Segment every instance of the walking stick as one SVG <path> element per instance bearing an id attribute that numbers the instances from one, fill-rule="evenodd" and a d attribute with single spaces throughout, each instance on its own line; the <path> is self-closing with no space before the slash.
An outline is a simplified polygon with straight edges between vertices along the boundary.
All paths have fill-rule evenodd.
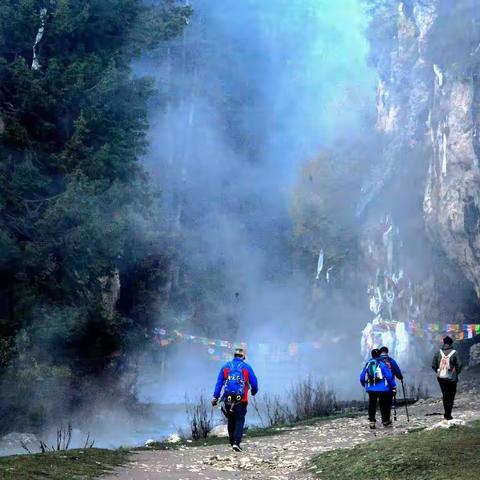
<path id="1" fill-rule="evenodd" d="M 403 379 L 401 381 L 402 387 L 404 398 L 406 413 L 408 423 L 410 420 L 408 410 L 407 401 L 405 393 L 405 389 Z"/>

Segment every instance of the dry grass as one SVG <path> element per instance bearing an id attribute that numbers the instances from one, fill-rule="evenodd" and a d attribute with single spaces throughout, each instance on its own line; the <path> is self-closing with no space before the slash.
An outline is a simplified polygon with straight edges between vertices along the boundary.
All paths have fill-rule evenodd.
<path id="1" fill-rule="evenodd" d="M 0 479 L 5 480 L 72 480 L 76 479 L 89 480 L 97 479 L 100 475 L 113 471 L 115 467 L 125 464 L 128 460 L 130 453 L 126 450 L 109 450 L 92 448 L 76 450 L 41 453 L 32 455 L 19 455 L 0 458 Z"/>

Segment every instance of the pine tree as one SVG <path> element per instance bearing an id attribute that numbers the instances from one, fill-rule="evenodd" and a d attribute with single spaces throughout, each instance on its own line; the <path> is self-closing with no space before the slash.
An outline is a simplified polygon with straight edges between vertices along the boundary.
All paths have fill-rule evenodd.
<path id="1" fill-rule="evenodd" d="M 167 0 L 160 5 L 146 5 L 142 0 L 0 0 L 0 335 L 3 339 L 0 348 L 2 391 L 9 393 L 0 399 L 0 413 L 8 409 L 10 422 L 40 424 L 55 406 L 42 404 L 43 394 L 54 385 L 66 396 L 73 378 L 102 372 L 109 358 L 126 340 L 129 322 L 108 308 L 108 296 L 119 270 L 136 255 L 135 229 L 153 203 L 147 179 L 138 162 L 146 147 L 147 103 L 152 92 L 152 81 L 132 76 L 130 63 L 145 51 L 179 34 L 186 24 L 190 9 Z"/>

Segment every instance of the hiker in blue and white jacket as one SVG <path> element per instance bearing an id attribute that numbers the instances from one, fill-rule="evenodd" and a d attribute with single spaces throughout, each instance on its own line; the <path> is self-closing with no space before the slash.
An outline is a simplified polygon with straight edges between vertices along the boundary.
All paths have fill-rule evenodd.
<path id="1" fill-rule="evenodd" d="M 390 427 L 392 424 L 391 417 L 392 401 L 393 397 L 396 393 L 396 385 L 394 375 L 389 367 L 381 357 L 379 348 L 371 350 L 371 359 L 368 360 L 360 375 L 360 382 L 365 389 L 369 396 L 369 425 L 371 429 L 376 429 L 376 419 L 377 401 L 380 405 L 382 420 L 383 427 Z"/>
<path id="2" fill-rule="evenodd" d="M 228 421 L 228 431 L 230 444 L 234 451 L 240 452 L 242 450 L 240 446 L 243 434 L 245 418 L 247 411 L 249 388 L 253 397 L 258 393 L 258 383 L 257 378 L 251 366 L 245 362 L 245 351 L 241 348 L 236 348 L 233 359 L 222 366 L 219 372 L 216 383 L 212 400 L 212 405 L 216 406 L 221 397 L 224 404 L 222 410 Z"/>

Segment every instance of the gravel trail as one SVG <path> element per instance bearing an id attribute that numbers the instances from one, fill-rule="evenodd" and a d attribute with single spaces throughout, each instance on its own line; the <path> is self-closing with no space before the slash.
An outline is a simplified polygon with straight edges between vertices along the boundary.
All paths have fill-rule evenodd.
<path id="1" fill-rule="evenodd" d="M 378 439 L 387 436 L 407 434 L 410 430 L 431 426 L 441 422 L 443 409 L 440 399 L 429 399 L 408 407 L 412 420 L 407 424 L 404 408 L 398 408 L 398 420 L 390 430 L 380 426 L 374 433 L 369 429 L 366 417 L 343 418 L 320 422 L 310 426 L 295 427 L 277 435 L 247 439 L 242 445 L 245 450 L 241 453 L 232 452 L 228 445 L 220 445 L 200 447 L 183 447 L 177 450 L 161 451 L 144 451 L 134 454 L 132 462 L 104 480 L 192 480 L 196 479 L 213 480 L 274 480 L 279 479 L 311 480 L 315 477 L 308 470 L 309 460 L 317 454 L 340 448 L 348 448 L 358 444 Z M 468 422 L 480 418 L 480 405 L 478 399 L 478 390 L 458 395 L 454 412 L 455 419 Z"/>

